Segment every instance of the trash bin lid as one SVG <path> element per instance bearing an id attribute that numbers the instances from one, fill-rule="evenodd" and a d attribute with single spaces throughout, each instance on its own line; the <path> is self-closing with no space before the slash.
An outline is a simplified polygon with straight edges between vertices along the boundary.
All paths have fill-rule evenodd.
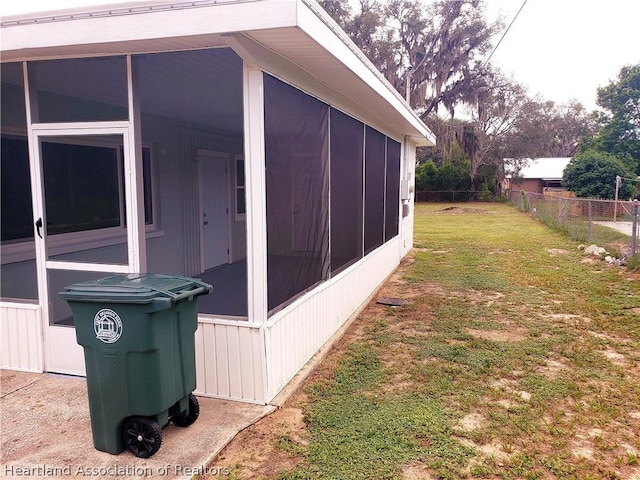
<path id="1" fill-rule="evenodd" d="M 78 283 L 65 287 L 65 291 L 59 293 L 59 299 L 81 302 L 108 302 L 146 304 L 158 300 L 176 302 L 183 299 L 210 293 L 213 287 L 206 283 L 194 278 L 156 274 L 128 274 L 126 275 L 116 275 L 96 280 Z"/>

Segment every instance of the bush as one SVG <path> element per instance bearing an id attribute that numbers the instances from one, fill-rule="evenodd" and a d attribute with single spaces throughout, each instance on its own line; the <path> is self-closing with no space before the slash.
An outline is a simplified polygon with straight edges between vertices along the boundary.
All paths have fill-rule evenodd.
<path id="1" fill-rule="evenodd" d="M 628 269 L 635 272 L 640 272 L 640 254 L 636 254 L 628 258 L 626 265 Z"/>
<path id="2" fill-rule="evenodd" d="M 635 178 L 634 172 L 618 158 L 608 153 L 591 149 L 576 155 L 570 162 L 564 171 L 563 186 L 576 194 L 576 197 L 608 199 L 615 199 L 616 176 Z M 637 194 L 635 185 L 623 182 L 618 193 L 620 199 L 629 199 Z"/>
<path id="3" fill-rule="evenodd" d="M 432 160 L 430 159 L 421 163 L 416 166 L 416 191 L 449 191 L 453 190 L 460 191 L 469 191 L 471 186 L 470 167 L 468 160 L 459 160 L 455 162 L 449 162 L 439 166 Z"/>

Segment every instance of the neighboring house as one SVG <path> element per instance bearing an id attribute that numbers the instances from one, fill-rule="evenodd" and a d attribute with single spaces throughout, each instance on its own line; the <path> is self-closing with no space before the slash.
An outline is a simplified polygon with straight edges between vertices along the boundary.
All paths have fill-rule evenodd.
<path id="1" fill-rule="evenodd" d="M 518 172 L 510 172 L 506 169 L 505 191 L 523 191 L 543 194 L 546 191 L 560 192 L 566 190 L 562 186 L 562 179 L 564 170 L 570 161 L 572 157 L 551 157 L 547 158 L 540 158 L 528 159 L 522 169 Z"/>
<path id="2" fill-rule="evenodd" d="M 1 30 L 2 282 L 0 367 L 84 375 L 83 349 L 76 344 L 73 315 L 58 295 L 66 285 L 115 274 L 154 272 L 201 278 L 215 286 L 212 294 L 198 299 L 199 315 L 196 336 L 197 394 L 267 404 L 333 334 L 365 303 L 412 247 L 415 147 L 434 144 L 435 138 L 408 105 L 322 9 L 312 0 L 215 1 L 183 2 L 146 1 L 3 18 Z"/>

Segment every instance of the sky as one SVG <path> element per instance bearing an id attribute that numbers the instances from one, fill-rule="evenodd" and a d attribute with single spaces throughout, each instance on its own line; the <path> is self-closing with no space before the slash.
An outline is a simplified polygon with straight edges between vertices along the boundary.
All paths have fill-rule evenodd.
<path id="1" fill-rule="evenodd" d="M 531 95 L 540 95 L 543 100 L 552 100 L 560 105 L 576 99 L 589 110 L 596 108 L 597 88 L 605 86 L 615 80 L 622 66 L 640 63 L 640 0 L 486 0 L 488 19 L 494 19 L 501 14 L 507 26 L 525 1 L 524 7 L 492 57 L 492 62 L 518 82 L 527 87 Z M 124 0 L 30 0 L 8 1 L 0 1 L 0 16 L 43 10 L 81 6 L 89 4 L 120 3 Z"/>
<path id="2" fill-rule="evenodd" d="M 507 74 L 512 74 L 515 80 L 527 86 L 531 94 L 539 93 L 545 100 L 552 100 L 558 103 L 565 103 L 572 99 L 578 100 L 589 110 L 596 108 L 597 87 L 603 87 L 616 80 L 622 65 L 640 64 L 640 0 L 527 0 L 522 10 L 491 59 Z M 499 12 L 503 12 L 507 26 L 525 0 L 487 0 L 489 16 L 495 18 Z"/>

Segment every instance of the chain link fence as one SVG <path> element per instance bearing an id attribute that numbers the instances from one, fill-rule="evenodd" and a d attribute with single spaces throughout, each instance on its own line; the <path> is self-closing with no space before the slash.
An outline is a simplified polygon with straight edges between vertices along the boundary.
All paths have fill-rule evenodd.
<path id="1" fill-rule="evenodd" d="M 561 230 L 576 240 L 603 247 L 612 253 L 616 253 L 622 257 L 628 257 L 640 253 L 639 242 L 640 229 L 638 225 L 638 201 L 621 201 L 589 199 L 559 196 L 520 191 L 510 191 L 508 200 L 517 205 L 520 210 L 528 212 L 546 224 Z"/>

